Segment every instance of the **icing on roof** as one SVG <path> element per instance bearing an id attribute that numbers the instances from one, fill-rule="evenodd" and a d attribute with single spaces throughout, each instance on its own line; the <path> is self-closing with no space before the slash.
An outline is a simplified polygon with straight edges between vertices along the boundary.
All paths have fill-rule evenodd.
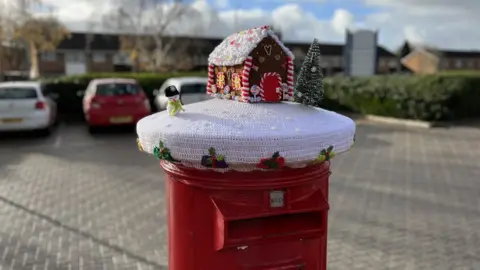
<path id="1" fill-rule="evenodd" d="M 208 63 L 219 66 L 230 66 L 242 64 L 250 54 L 265 37 L 269 36 L 274 39 L 287 55 L 293 59 L 294 57 L 293 53 L 287 48 L 284 45 L 275 34 L 268 26 L 264 26 L 256 28 L 250 29 L 235 33 L 229 36 L 218 45 L 209 56 Z"/>

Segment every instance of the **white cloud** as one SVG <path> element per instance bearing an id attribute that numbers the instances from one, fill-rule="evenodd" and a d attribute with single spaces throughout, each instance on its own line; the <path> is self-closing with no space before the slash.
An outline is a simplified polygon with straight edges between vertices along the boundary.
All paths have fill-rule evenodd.
<path id="1" fill-rule="evenodd" d="M 354 17 L 349 11 L 342 9 L 337 9 L 334 13 L 332 20 L 332 26 L 335 31 L 340 34 L 344 34 L 345 33 L 345 29 L 347 29 L 353 26 L 354 24 Z"/>
<path id="2" fill-rule="evenodd" d="M 475 49 L 480 50 L 480 33 L 476 28 L 480 23 L 480 1 L 472 0 L 389 0 L 364 0 L 365 3 L 371 7 L 380 8 L 381 12 L 367 16 L 366 23 L 380 29 L 380 40 L 384 42 L 401 40 L 405 38 L 413 42 L 436 46 L 440 48 L 463 49 Z"/>
<path id="3" fill-rule="evenodd" d="M 256 2 L 269 3 L 292 3 L 292 2 L 297 4 L 304 3 L 312 3 L 317 4 L 326 2 L 326 0 L 256 0 Z"/>
<path id="4" fill-rule="evenodd" d="M 215 5 L 217 8 L 224 9 L 228 7 L 230 3 L 229 2 L 228 0 L 215 0 Z"/>
<path id="5" fill-rule="evenodd" d="M 427 42 L 423 33 L 421 33 L 419 29 L 411 25 L 408 25 L 404 27 L 404 35 L 406 39 L 410 42 L 418 44 L 422 44 Z"/>
<path id="6" fill-rule="evenodd" d="M 299 4 L 286 4 L 278 7 L 270 12 L 257 8 L 218 11 L 203 0 L 197 0 L 191 6 L 189 15 L 177 20 L 172 24 L 171 31 L 178 34 L 195 34 L 213 37 L 223 37 L 233 32 L 262 25 L 273 25 L 277 29 L 282 31 L 283 37 L 287 40 L 294 40 L 311 41 L 314 37 L 322 41 L 331 42 L 342 42 L 344 39 L 343 29 L 352 23 L 353 16 L 345 10 L 340 11 L 340 16 L 336 14 L 329 20 L 320 20 L 311 13 L 302 9 Z M 78 0 L 75 7 L 64 5 L 57 5 L 59 18 L 74 30 L 80 30 L 85 29 L 86 21 L 101 17 L 100 13 L 113 8 L 104 3 L 103 6 L 91 6 L 91 0 Z M 102 28 L 99 22 L 97 24 L 97 32 Z M 60 0 L 47 0 L 53 2 Z M 82 13 L 84 17 L 77 15 Z M 84 11 L 79 13 L 80 8 Z M 192 31 L 192 26 L 196 27 Z"/>
<path id="7" fill-rule="evenodd" d="M 177 34 L 191 34 L 193 30 L 198 35 L 214 37 L 223 37 L 235 31 L 266 24 L 274 25 L 276 29 L 281 30 L 285 40 L 292 40 L 311 41 L 314 37 L 324 42 L 345 42 L 345 29 L 359 27 L 379 30 L 379 42 L 393 49 L 397 48 L 406 38 L 417 43 L 421 42 L 444 48 L 480 48 L 480 33 L 476 28 L 480 23 L 480 1 L 466 0 L 361 0 L 366 6 L 375 8 L 378 12 L 364 16 L 356 16 L 346 9 L 336 9 L 330 18 L 319 19 L 307 10 L 302 9 L 300 3 L 304 2 L 317 3 L 334 0 L 256 0 L 258 1 L 284 3 L 271 11 L 253 7 L 249 9 L 233 10 L 224 9 L 233 1 L 223 0 L 216 0 L 213 8 L 204 0 L 197 0 L 192 5 L 189 15 L 176 22 L 171 29 Z M 59 18 L 75 30 L 85 30 L 88 20 L 100 18 L 107 11 L 112 9 L 116 0 L 105 1 L 87 0 L 78 0 L 74 2 L 55 0 L 44 0 L 57 8 Z M 99 23 L 96 31 L 101 31 Z M 339 4 L 341 0 L 335 0 Z M 196 26 L 192 31 L 192 25 Z"/>

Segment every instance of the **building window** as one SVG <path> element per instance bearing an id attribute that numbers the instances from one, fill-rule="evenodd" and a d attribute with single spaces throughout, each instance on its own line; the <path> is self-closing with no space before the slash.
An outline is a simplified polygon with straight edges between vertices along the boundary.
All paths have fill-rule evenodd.
<path id="1" fill-rule="evenodd" d="M 202 57 L 201 55 L 201 63 L 199 63 L 203 66 L 209 65 L 208 64 L 208 54 L 207 56 L 203 55 Z"/>
<path id="2" fill-rule="evenodd" d="M 474 69 L 475 65 L 475 61 L 473 60 L 469 60 L 468 63 L 468 68 L 473 69 Z"/>
<path id="3" fill-rule="evenodd" d="M 195 55 L 192 57 L 192 61 L 194 66 L 198 66 L 201 65 L 201 56 L 197 55 Z"/>
<path id="4" fill-rule="evenodd" d="M 41 60 L 45 62 L 51 62 L 56 61 L 56 53 L 54 52 L 42 52 L 41 55 Z"/>
<path id="5" fill-rule="evenodd" d="M 441 64 L 443 68 L 444 69 L 448 69 L 450 68 L 449 61 L 445 59 L 443 59 L 442 61 L 441 59 Z"/>
<path id="6" fill-rule="evenodd" d="M 397 68 L 397 61 L 395 60 L 389 60 L 388 63 L 388 67 L 391 68 Z"/>
<path id="7" fill-rule="evenodd" d="M 304 51 L 298 48 L 294 48 L 292 52 L 295 57 L 295 59 L 304 59 L 306 55 Z"/>
<path id="8" fill-rule="evenodd" d="M 151 58 L 147 55 L 143 54 L 139 56 L 138 59 L 139 62 L 145 64 L 149 63 L 152 58 Z"/>
<path id="9" fill-rule="evenodd" d="M 455 61 L 455 64 L 456 68 L 463 68 L 464 64 L 462 60 L 459 59 Z"/>
<path id="10" fill-rule="evenodd" d="M 67 62 L 77 62 L 84 63 L 85 61 L 85 54 L 82 52 L 69 52 L 66 54 L 66 58 Z"/>
<path id="11" fill-rule="evenodd" d="M 336 67 L 342 67 L 342 59 L 343 61 L 342 57 L 332 57 L 331 61 L 333 66 Z"/>
<path id="12" fill-rule="evenodd" d="M 384 59 L 381 58 L 377 61 L 379 61 L 378 65 L 381 67 L 386 67 L 387 65 L 387 61 Z"/>
<path id="13" fill-rule="evenodd" d="M 294 62 L 294 66 L 296 70 L 297 68 L 298 72 L 303 64 L 305 57 L 306 56 L 301 56 L 299 57 L 295 57 Z"/>
<path id="14" fill-rule="evenodd" d="M 333 67 L 332 63 L 331 65 L 332 60 L 331 59 L 329 60 L 325 60 L 323 61 L 323 65 L 321 65 L 322 67 L 327 68 Z"/>
<path id="15" fill-rule="evenodd" d="M 122 52 L 114 55 L 114 59 L 113 59 L 115 64 L 120 64 L 127 65 L 131 64 L 130 58 L 128 54 L 123 52 Z"/>
<path id="16" fill-rule="evenodd" d="M 103 53 L 94 53 L 92 57 L 93 62 L 98 63 L 104 63 L 106 60 L 106 55 Z"/>

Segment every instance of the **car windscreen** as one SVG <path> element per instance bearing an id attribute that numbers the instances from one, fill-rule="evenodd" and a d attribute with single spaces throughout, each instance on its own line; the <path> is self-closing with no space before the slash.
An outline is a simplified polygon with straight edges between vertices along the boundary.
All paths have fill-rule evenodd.
<path id="1" fill-rule="evenodd" d="M 34 99 L 38 98 L 37 91 L 35 88 L 27 87 L 0 87 L 0 100 L 11 99 Z"/>
<path id="2" fill-rule="evenodd" d="M 138 85 L 130 83 L 113 83 L 109 84 L 99 84 L 96 89 L 95 94 L 101 96 L 109 96 L 130 95 L 136 95 L 140 93 L 140 89 Z"/>
<path id="3" fill-rule="evenodd" d="M 202 93 L 206 93 L 206 83 L 192 83 L 190 84 L 185 84 L 181 86 L 180 91 L 182 95 L 185 94 Z"/>

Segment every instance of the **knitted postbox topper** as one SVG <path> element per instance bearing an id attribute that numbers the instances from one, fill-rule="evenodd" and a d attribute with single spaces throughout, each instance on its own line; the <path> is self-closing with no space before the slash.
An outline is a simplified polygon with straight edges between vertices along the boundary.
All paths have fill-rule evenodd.
<path id="1" fill-rule="evenodd" d="M 207 86 L 207 94 L 218 98 L 235 100 L 242 102 L 269 102 L 273 103 L 285 100 L 293 100 L 293 87 L 294 83 L 293 64 L 294 57 L 290 50 L 286 48 L 270 28 L 269 26 L 262 26 L 262 27 L 245 30 L 228 36 L 221 44 L 216 47 L 209 57 L 209 78 Z"/>

